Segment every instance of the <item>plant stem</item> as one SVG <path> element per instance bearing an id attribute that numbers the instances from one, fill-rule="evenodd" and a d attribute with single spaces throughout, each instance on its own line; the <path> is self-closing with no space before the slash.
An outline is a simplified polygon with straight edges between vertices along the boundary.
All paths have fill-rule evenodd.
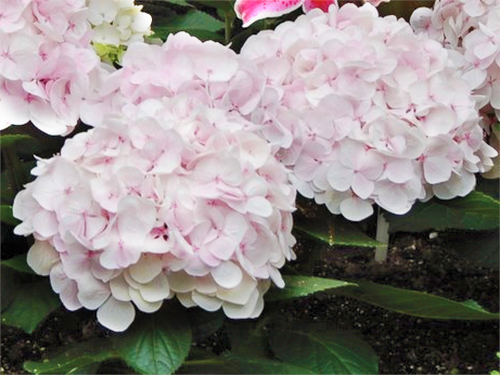
<path id="1" fill-rule="evenodd" d="M 389 223 L 382 214 L 381 208 L 379 206 L 377 216 L 377 223 L 376 240 L 381 243 L 381 244 L 376 247 L 375 252 L 375 262 L 382 262 L 386 261 L 387 257 L 387 253 L 389 240 Z"/>

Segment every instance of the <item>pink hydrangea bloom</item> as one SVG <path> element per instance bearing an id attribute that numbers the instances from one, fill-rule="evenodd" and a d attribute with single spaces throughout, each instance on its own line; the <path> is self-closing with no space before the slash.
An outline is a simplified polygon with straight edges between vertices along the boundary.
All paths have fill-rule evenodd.
<path id="1" fill-rule="evenodd" d="M 373 213 L 372 204 L 376 203 L 388 211 L 398 214 L 405 214 L 415 201 L 437 197 L 447 199 L 468 194 L 474 187 L 475 173 L 490 168 L 495 151 L 483 141 L 478 114 L 468 83 L 456 69 L 447 49 L 424 35 L 416 35 L 408 23 L 393 16 L 381 18 L 370 3 L 359 7 L 347 3 L 344 7 L 331 6 L 328 14 L 315 9 L 293 22 L 282 23 L 273 31 L 263 31 L 247 40 L 242 49 L 242 55 L 256 63 L 267 78 L 267 86 L 259 106 L 249 117 L 253 122 L 266 124 L 262 131 L 283 163 L 293 170 L 292 179 L 301 194 L 327 205 L 331 212 L 342 215 L 351 220 L 362 220 Z"/>
<path id="2" fill-rule="evenodd" d="M 151 17 L 140 11 L 141 7 L 134 6 L 132 1 L 107 1 L 24 0 L 20 1 L 0 0 L 0 130 L 12 125 L 22 125 L 30 121 L 43 132 L 52 135 L 63 135 L 72 131 L 78 120 L 82 99 L 89 96 L 109 70 L 114 70 L 111 66 L 101 65 L 100 60 L 93 47 L 93 43 L 110 43 L 117 46 L 130 44 L 135 41 L 142 41 L 144 36 L 150 34 Z"/>
<path id="3" fill-rule="evenodd" d="M 51 1 L 36 0 L 13 1 L 2 0 L 0 15 L 0 124 L 2 129 L 11 125 L 21 125 L 30 121 L 43 132 L 52 135 L 67 134 L 76 125 L 79 113 L 79 103 L 98 78 L 99 60 L 90 43 L 91 29 L 86 19 L 81 16 L 85 11 L 85 1 L 65 1 L 61 0 Z"/>
<path id="4" fill-rule="evenodd" d="M 259 20 L 272 17 L 278 17 L 295 10 L 302 6 L 304 12 L 317 8 L 327 12 L 330 5 L 335 3 L 335 0 L 236 0 L 234 7 L 236 14 L 243 22 L 243 27 L 247 27 L 253 23 Z"/>
<path id="5" fill-rule="evenodd" d="M 38 274 L 50 276 L 52 286 L 68 309 L 97 309 L 97 317 L 101 324 L 115 331 L 124 331 L 134 321 L 135 307 L 144 312 L 155 312 L 165 300 L 175 296 L 185 307 L 198 306 L 210 312 L 222 308 L 229 318 L 256 318 L 263 310 L 263 296 L 272 281 L 279 287 L 285 286 L 279 270 L 287 260 L 294 259 L 291 213 L 294 209 L 295 190 L 289 182 L 287 169 L 275 159 L 269 143 L 254 133 L 259 128 L 244 118 L 260 101 L 264 88 L 264 79 L 253 66 L 222 45 L 212 42 L 203 43 L 184 33 L 169 37 L 163 46 L 132 43 L 123 58 L 123 68 L 112 74 L 104 83 L 101 99 L 86 103 L 87 119 L 95 128 L 67 140 L 59 155 L 40 161 L 32 172 L 38 177 L 15 198 L 13 214 L 23 222 L 14 231 L 20 235 L 34 235 L 35 243 L 28 253 L 28 263 Z"/>
<path id="6" fill-rule="evenodd" d="M 425 8 L 420 8 L 414 11 L 410 21 L 413 28 L 418 32 L 423 32 L 443 44 L 447 48 L 458 53 L 460 68 L 463 72 L 465 77 L 470 83 L 476 98 L 478 107 L 484 116 L 484 126 L 488 129 L 489 121 L 487 117 L 496 116 L 497 121 L 500 120 L 500 0 L 436 0 L 433 9 Z"/>

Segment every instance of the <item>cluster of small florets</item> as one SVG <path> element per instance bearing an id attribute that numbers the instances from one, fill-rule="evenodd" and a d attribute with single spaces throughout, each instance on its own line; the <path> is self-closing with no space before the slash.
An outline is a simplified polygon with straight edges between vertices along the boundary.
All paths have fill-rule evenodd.
<path id="1" fill-rule="evenodd" d="M 151 17 L 133 5 L 133 1 L 88 1 L 80 0 L 74 1 L 56 0 L 52 1 L 34 0 L 1 0 L 0 8 L 0 130 L 12 125 L 22 125 L 30 121 L 42 131 L 50 135 L 61 135 L 69 133 L 78 121 L 82 99 L 89 95 L 98 84 L 101 76 L 106 72 L 93 46 L 99 44 L 102 50 L 102 44 L 125 45 L 138 40 L 143 40 L 144 35 L 150 33 Z"/>
<path id="2" fill-rule="evenodd" d="M 118 47 L 121 46 L 127 46 L 134 42 L 142 42 L 145 36 L 151 35 L 151 28 L 152 17 L 148 14 L 141 11 L 142 6 L 134 5 L 134 0 L 87 0 L 88 6 L 88 20 L 93 28 L 94 34 L 92 39 L 93 43 Z"/>
<path id="3" fill-rule="evenodd" d="M 2 0 L 0 14 L 0 129 L 6 128 L 11 125 L 21 125 L 30 121 L 46 134 L 57 135 L 68 133 L 76 125 L 79 115 L 79 104 L 95 82 L 99 64 L 99 60 L 90 43 L 91 35 L 90 25 L 86 20 L 85 2 L 57 0 L 52 1 L 30 0 Z"/>
<path id="4" fill-rule="evenodd" d="M 263 309 L 263 295 L 272 281 L 279 287 L 285 286 L 279 271 L 287 259 L 294 258 L 291 213 L 294 209 L 295 189 L 289 184 L 286 168 L 275 159 L 267 142 L 252 132 L 254 127 L 241 114 L 251 112 L 260 99 L 264 81 L 233 52 L 224 46 L 211 42 L 205 43 L 182 33 L 172 37 L 162 46 L 132 44 L 123 57 L 123 68 L 109 76 L 104 86 L 108 88 L 101 101 L 87 105 L 96 115 L 90 119 L 97 127 L 67 140 L 59 155 L 47 160 L 39 160 L 33 173 L 38 177 L 15 198 L 13 214 L 24 222 L 14 229 L 20 235 L 34 234 L 36 242 L 28 254 L 28 263 L 37 273 L 50 276 L 52 286 L 68 309 L 98 309 L 97 316 L 101 324 L 115 331 L 122 331 L 130 325 L 135 315 L 134 305 L 143 312 L 153 312 L 159 309 L 164 300 L 175 296 L 185 306 L 199 306 L 208 311 L 222 310 L 231 318 L 257 317 Z"/>
<path id="5" fill-rule="evenodd" d="M 392 16 L 381 18 L 374 7 L 368 4 L 358 8 L 351 3 L 339 8 L 332 5 L 328 14 L 314 10 L 292 22 L 281 24 L 273 31 L 263 31 L 248 39 L 242 50 L 242 55 L 256 63 L 267 78 L 267 87 L 258 110 L 251 115 L 252 121 L 268 124 L 262 133 L 275 148 L 282 162 L 293 170 L 293 180 L 300 193 L 328 206 L 331 212 L 342 215 L 351 220 L 361 220 L 372 214 L 374 202 L 389 211 L 398 214 L 406 213 L 417 199 L 424 200 L 434 195 L 443 199 L 466 195 L 475 187 L 475 173 L 489 168 L 495 151 L 484 143 L 478 115 L 468 84 L 457 70 L 447 50 L 439 43 L 423 35 L 415 35 L 409 24 Z"/>
<path id="6" fill-rule="evenodd" d="M 500 120 L 500 0 L 436 0 L 433 9 L 427 8 L 420 8 L 414 11 L 410 21 L 413 28 L 418 32 L 422 32 L 441 43 L 448 49 L 459 52 L 463 59 L 461 69 L 464 73 L 464 77 L 471 83 L 477 101 L 477 105 L 485 116 L 485 125 L 490 124 L 486 116 L 495 114 L 497 121 Z"/>

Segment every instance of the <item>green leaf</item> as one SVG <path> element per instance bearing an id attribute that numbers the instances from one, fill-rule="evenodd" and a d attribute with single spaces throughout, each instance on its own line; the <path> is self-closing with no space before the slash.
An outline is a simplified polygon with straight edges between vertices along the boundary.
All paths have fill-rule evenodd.
<path id="1" fill-rule="evenodd" d="M 169 302 L 164 308 L 154 314 L 141 315 L 125 333 L 113 337 L 113 342 L 122 359 L 130 366 L 142 374 L 170 374 L 179 368 L 188 354 L 191 346 L 191 328 L 184 309 L 178 308 Z"/>
<path id="2" fill-rule="evenodd" d="M 392 233 L 400 231 L 409 232 L 419 232 L 433 229 L 439 231 L 450 229 L 477 230 L 485 230 L 494 229 L 499 227 L 499 219 L 500 201 L 478 191 L 474 191 L 465 197 L 446 201 L 435 198 L 428 202 L 415 204 L 410 212 L 402 216 L 386 213 L 386 216 L 390 224 L 390 230 Z"/>
<path id="3" fill-rule="evenodd" d="M 193 5 L 189 3 L 185 0 L 162 0 L 162 1 L 176 5 L 186 7 L 193 7 Z"/>
<path id="4" fill-rule="evenodd" d="M 86 374 L 95 373 L 99 363 L 107 359 L 114 358 L 119 355 L 114 351 L 109 339 L 99 338 L 70 345 L 64 347 L 64 352 L 42 361 L 26 361 L 23 366 L 26 371 L 35 374 Z"/>
<path id="5" fill-rule="evenodd" d="M 222 356 L 216 356 L 211 354 L 200 360 L 189 360 L 185 362 L 178 372 L 182 374 L 315 374 L 306 368 L 299 367 L 288 363 L 259 357 L 245 356 L 240 356 L 225 352 Z"/>
<path id="6" fill-rule="evenodd" d="M 266 295 L 266 301 L 284 300 L 306 296 L 318 292 L 324 291 L 329 289 L 343 287 L 356 284 L 344 281 L 324 278 L 303 276 L 283 276 L 285 283 L 285 288 L 281 289 L 275 288 L 271 289 Z"/>
<path id="7" fill-rule="evenodd" d="M 276 357 L 287 363 L 309 370 L 317 374 L 378 374 L 378 358 L 371 347 L 353 332 L 333 330 L 328 326 L 321 324 L 296 323 L 292 326 L 278 326 L 273 330 L 271 338 L 271 347 Z"/>
<path id="8" fill-rule="evenodd" d="M 334 215 L 328 212 L 328 215 L 321 215 L 320 217 L 297 220 L 294 229 L 307 234 L 312 237 L 326 243 L 330 246 L 337 245 L 344 245 L 360 247 L 375 247 L 380 244 L 379 242 L 366 235 L 354 224 L 340 216 Z"/>
<path id="9" fill-rule="evenodd" d="M 1 135 L 0 136 L 0 147 L 9 147 L 20 141 L 22 141 L 31 140 L 36 142 L 36 140 L 30 136 L 23 134 L 3 134 Z"/>
<path id="10" fill-rule="evenodd" d="M 153 29 L 156 35 L 165 40 L 169 34 L 176 33 L 182 31 L 184 31 L 203 40 L 219 40 L 223 37 L 215 33 L 224 28 L 224 23 L 221 21 L 203 12 L 196 10 L 194 10 L 182 15 L 175 15 L 167 19 L 163 25 L 159 26 L 154 26 Z"/>
<path id="11" fill-rule="evenodd" d="M 1 261 L 1 265 L 5 266 L 17 271 L 21 272 L 35 275 L 34 271 L 29 267 L 26 260 L 27 254 L 22 254 L 17 256 L 16 256 L 6 260 Z"/>
<path id="12" fill-rule="evenodd" d="M 44 278 L 35 282 L 23 283 L 15 286 L 15 279 L 12 285 L 9 285 L 8 292 L 12 293 L 12 290 L 15 289 L 14 297 L 12 301 L 2 312 L 1 319 L 2 323 L 20 328 L 28 333 L 32 333 L 39 323 L 50 313 L 60 305 L 59 299 L 50 286 L 48 279 Z M 3 285 L 2 287 L 3 292 L 5 292 Z"/>
<path id="13" fill-rule="evenodd" d="M 344 288 L 332 289 L 329 293 L 350 297 L 392 311 L 408 315 L 432 319 L 480 320 L 485 320 L 500 319 L 500 314 L 488 312 L 476 303 L 472 304 L 472 301 L 460 302 L 454 301 L 446 298 L 422 292 L 397 288 L 366 281 L 357 281 L 358 286 L 348 286 Z"/>
<path id="14" fill-rule="evenodd" d="M 234 0 L 197 0 L 193 2 L 206 6 L 207 6 L 225 11 L 232 11 L 234 6 Z"/>
<path id="15" fill-rule="evenodd" d="M 18 224 L 19 224 L 19 222 L 13 215 L 12 210 L 12 206 L 10 205 L 0 205 L 0 216 L 1 222 L 10 225 L 14 226 Z"/>

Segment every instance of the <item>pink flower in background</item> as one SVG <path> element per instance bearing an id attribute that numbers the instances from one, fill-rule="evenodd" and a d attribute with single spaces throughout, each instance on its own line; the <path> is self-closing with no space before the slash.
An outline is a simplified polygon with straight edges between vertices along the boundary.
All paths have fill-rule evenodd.
<path id="1" fill-rule="evenodd" d="M 29 252 L 28 263 L 37 273 L 50 276 L 52 287 L 67 308 L 73 310 L 82 307 L 96 311 L 101 324 L 114 331 L 124 331 L 134 321 L 135 307 L 144 312 L 153 312 L 159 309 L 165 299 L 176 298 L 186 307 L 198 306 L 209 311 L 222 309 L 228 317 L 237 319 L 258 317 L 263 309 L 263 296 L 272 281 L 279 287 L 285 286 L 279 270 L 287 261 L 295 258 L 292 248 L 295 242 L 291 232 L 296 190 L 289 182 L 287 169 L 276 160 L 267 141 L 255 134 L 259 127 L 246 119 L 259 102 L 264 91 L 264 80 L 255 67 L 224 46 L 213 42 L 202 42 L 184 33 L 169 36 L 164 46 L 132 44 L 123 57 L 123 68 L 113 73 L 104 81 L 102 95 L 85 103 L 86 121 L 96 128 L 67 140 L 59 155 L 39 161 L 32 173 L 38 176 L 14 200 L 14 215 L 23 222 L 14 231 L 20 235 L 34 234 L 35 243 Z"/>
<path id="2" fill-rule="evenodd" d="M 327 12 L 330 5 L 335 3 L 335 0 L 236 0 L 234 8 L 237 15 L 243 22 L 243 27 L 247 27 L 257 21 L 265 18 L 278 17 L 295 10 L 302 6 L 304 12 L 317 8 Z"/>
<path id="3" fill-rule="evenodd" d="M 327 206 L 331 212 L 355 221 L 362 220 L 373 213 L 372 204 L 376 203 L 384 209 L 397 214 L 405 214 L 416 200 L 426 200 L 435 195 L 446 200 L 468 194 L 474 187 L 476 171 L 487 171 L 496 152 L 483 141 L 475 99 L 470 93 L 470 84 L 456 68 L 450 52 L 437 42 L 424 35 L 416 35 L 406 21 L 391 16 L 382 18 L 371 4 L 364 4 L 361 8 L 349 3 L 341 7 L 331 5 L 328 14 L 314 9 L 295 21 L 282 23 L 274 30 L 265 30 L 249 38 L 242 48 L 241 54 L 256 63 L 268 80 L 263 99 L 252 117 L 266 125 L 261 133 L 277 152 L 277 157 L 292 170 L 291 180 L 301 194 Z M 487 39 L 482 36 L 473 37 L 478 42 L 475 53 L 488 61 L 494 56 L 494 35 Z M 274 98 L 271 105 L 268 98 Z"/>

